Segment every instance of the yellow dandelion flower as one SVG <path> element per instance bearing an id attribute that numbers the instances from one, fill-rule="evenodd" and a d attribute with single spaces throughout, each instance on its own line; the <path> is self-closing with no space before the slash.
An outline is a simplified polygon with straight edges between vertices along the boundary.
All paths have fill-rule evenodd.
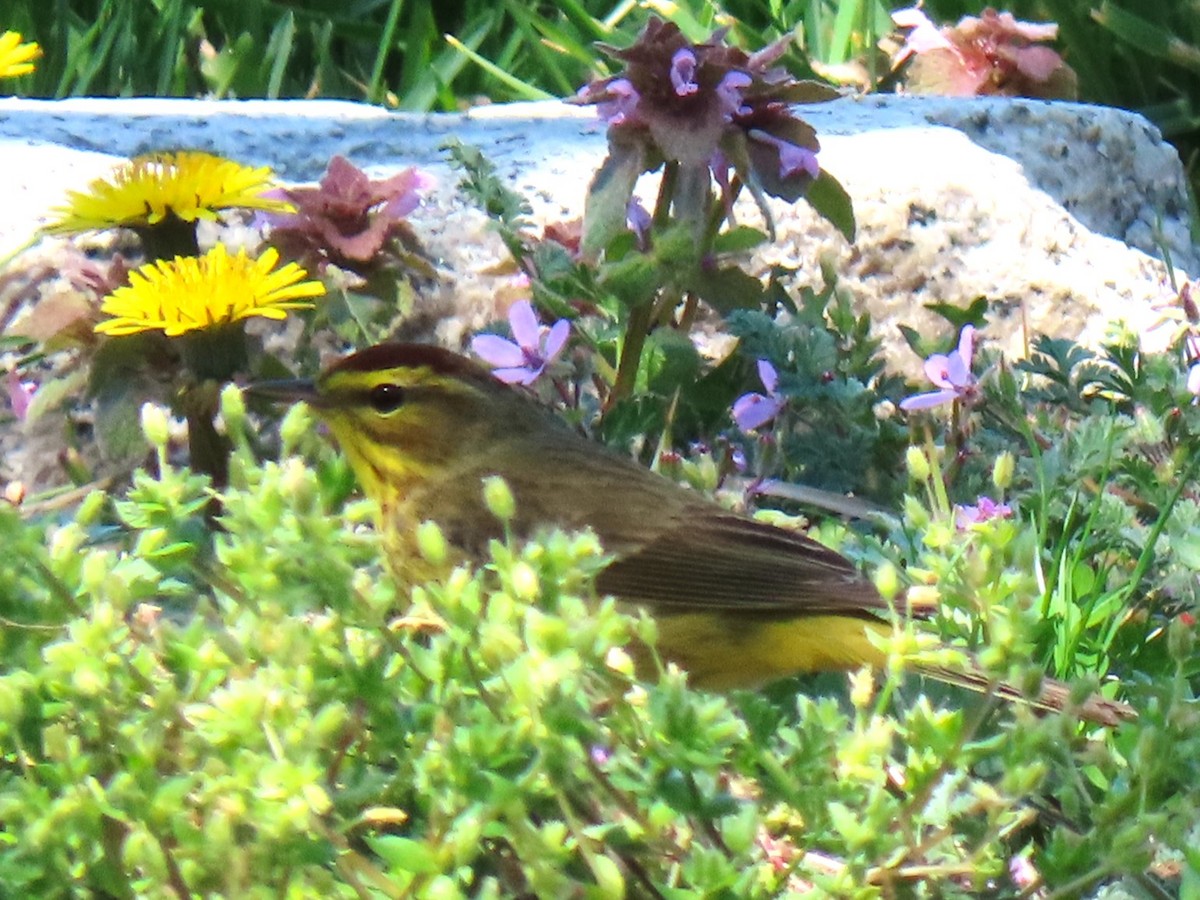
<path id="1" fill-rule="evenodd" d="M 247 208 L 289 213 L 294 209 L 287 201 L 264 196 L 271 187 L 271 170 L 267 167 L 251 168 L 209 153 L 186 151 L 173 153 L 157 153 L 136 157 L 120 167 L 108 178 L 95 179 L 86 192 L 68 192 L 68 205 L 52 210 L 59 217 L 44 229 L 51 233 L 67 233 L 123 226 L 155 225 L 172 215 L 186 222 L 216 219 L 218 210 L 229 208 Z"/>
<path id="2" fill-rule="evenodd" d="M 223 244 L 219 244 L 202 257 L 178 257 L 141 266 L 130 274 L 130 284 L 115 291 L 103 300 L 100 311 L 113 317 L 95 326 L 96 332 L 116 336 L 161 329 L 170 338 L 190 331 L 213 328 L 255 316 L 280 320 L 291 310 L 312 307 L 302 300 L 325 294 L 325 287 L 319 281 L 305 281 L 306 271 L 294 262 L 275 270 L 279 257 L 275 249 L 269 249 L 256 259 L 248 257 L 243 249 L 231 257 Z"/>
<path id="3" fill-rule="evenodd" d="M 22 37 L 20 33 L 12 31 L 6 31 L 0 37 L 0 78 L 15 77 L 27 74 L 34 70 L 33 60 L 41 57 L 42 51 L 37 42 L 21 43 Z"/>

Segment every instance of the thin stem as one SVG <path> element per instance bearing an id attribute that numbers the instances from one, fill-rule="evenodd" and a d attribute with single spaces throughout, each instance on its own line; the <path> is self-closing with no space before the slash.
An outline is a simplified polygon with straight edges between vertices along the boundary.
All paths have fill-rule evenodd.
<path id="1" fill-rule="evenodd" d="M 604 409 L 609 409 L 618 401 L 631 395 L 635 385 L 641 357 L 652 316 L 653 308 L 652 303 L 642 303 L 632 309 L 627 327 L 619 361 L 616 380 Z"/>

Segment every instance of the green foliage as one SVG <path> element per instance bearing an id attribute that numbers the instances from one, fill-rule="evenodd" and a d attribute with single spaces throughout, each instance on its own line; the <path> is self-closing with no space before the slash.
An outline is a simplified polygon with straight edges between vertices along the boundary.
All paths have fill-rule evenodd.
<path id="1" fill-rule="evenodd" d="M 114 505 L 95 493 L 67 520 L 26 520 L 0 505 L 3 660 L 0 687 L 0 894 L 21 896 L 206 894 L 213 896 L 358 896 L 365 890 L 416 896 L 714 895 L 767 898 L 812 885 L 833 896 L 878 897 L 901 883 L 916 896 L 1012 896 L 1011 859 L 1022 856 L 1048 887 L 1076 891 L 1123 873 L 1139 876 L 1159 851 L 1190 848 L 1200 785 L 1200 732 L 1186 677 L 1194 672 L 1194 632 L 1174 621 L 1155 642 L 1160 661 L 1152 681 L 1137 682 L 1141 719 L 1110 736 L 1082 733 L 1071 719 L 934 700 L 893 672 L 878 687 L 858 676 L 848 699 L 795 697 L 788 691 L 723 697 L 692 691 L 675 670 L 638 681 L 622 648 L 634 639 L 653 642 L 654 624 L 595 600 L 590 581 L 604 558 L 591 536 L 551 533 L 526 546 L 496 544 L 481 570 L 458 569 L 418 589 L 408 612 L 379 563 L 380 548 L 363 503 L 346 504 L 342 471 L 296 413 L 284 427 L 284 459 L 259 465 L 239 431 L 218 530 L 207 543 L 183 542 L 210 497 L 205 480 L 160 460 L 160 476 L 139 473 L 133 488 Z M 1013 676 L 1037 615 L 1011 599 L 1033 583 L 1019 574 L 1038 553 L 1030 532 L 1011 521 L 989 523 L 940 545 L 933 538 L 938 511 L 912 504 L 900 528 L 926 534 L 920 562 L 939 575 L 955 613 L 942 626 L 949 638 L 961 622 L 982 628 Z M 1124 677 L 1137 679 L 1146 650 L 1126 657 Z M 902 631 L 895 650 L 913 645 Z"/>

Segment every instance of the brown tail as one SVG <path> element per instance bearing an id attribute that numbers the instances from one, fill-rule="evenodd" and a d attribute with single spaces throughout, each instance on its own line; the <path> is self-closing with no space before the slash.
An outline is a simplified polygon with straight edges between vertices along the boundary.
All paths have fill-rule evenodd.
<path id="1" fill-rule="evenodd" d="M 1012 685 L 991 679 L 979 671 L 962 671 L 944 667 L 919 665 L 914 668 L 921 674 L 943 682 L 985 694 L 993 694 L 1009 701 L 1028 704 L 1036 709 L 1052 712 L 1067 712 L 1075 714 L 1087 721 L 1106 726 L 1116 726 L 1123 721 L 1137 718 L 1137 713 L 1133 708 L 1124 703 L 1093 695 L 1078 703 L 1072 700 L 1070 687 L 1064 683 L 1047 678 L 1042 681 L 1040 693 L 1035 697 L 1028 695 Z"/>

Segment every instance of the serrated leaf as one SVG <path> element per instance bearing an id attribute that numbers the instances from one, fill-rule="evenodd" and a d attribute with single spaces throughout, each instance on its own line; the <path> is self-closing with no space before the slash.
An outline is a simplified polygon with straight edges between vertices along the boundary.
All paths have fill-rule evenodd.
<path id="1" fill-rule="evenodd" d="M 946 320 L 957 330 L 961 330 L 964 326 L 970 324 L 980 328 L 986 324 L 986 317 L 988 302 L 985 297 L 978 297 L 965 308 L 953 304 L 939 303 L 925 304 L 925 308 Z"/>
<path id="2" fill-rule="evenodd" d="M 661 283 L 660 269 L 655 260 L 641 253 L 633 253 L 614 263 L 606 263 L 603 268 L 600 282 L 603 287 L 617 296 L 627 307 L 636 305 L 649 299 Z"/>

